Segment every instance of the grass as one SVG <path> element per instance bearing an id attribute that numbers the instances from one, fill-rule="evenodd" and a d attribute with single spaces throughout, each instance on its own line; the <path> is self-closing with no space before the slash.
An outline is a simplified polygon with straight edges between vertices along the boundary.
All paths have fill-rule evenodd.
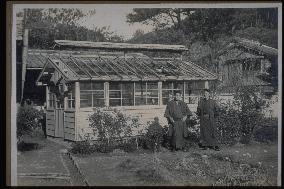
<path id="1" fill-rule="evenodd" d="M 122 156 L 98 153 L 83 157 L 77 156 L 78 164 L 81 169 L 91 182 L 91 185 L 107 185 L 111 178 L 111 185 L 132 185 L 143 186 L 147 185 L 152 186 L 160 185 L 181 186 L 266 186 L 272 186 L 277 184 L 277 144 L 252 143 L 248 145 L 223 146 L 219 152 L 213 150 L 203 151 L 196 147 L 192 147 L 186 152 L 172 152 L 168 151 L 158 152 L 157 154 L 141 152 L 130 153 L 126 153 Z M 121 182 L 124 178 L 125 182 Z M 97 178 L 103 178 L 104 180 Z"/>

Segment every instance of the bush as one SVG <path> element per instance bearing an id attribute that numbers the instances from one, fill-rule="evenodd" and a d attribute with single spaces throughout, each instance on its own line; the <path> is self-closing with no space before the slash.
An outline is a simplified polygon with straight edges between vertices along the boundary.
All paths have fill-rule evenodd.
<path id="1" fill-rule="evenodd" d="M 122 140 L 123 137 L 128 137 L 132 135 L 132 129 L 138 127 L 138 119 L 135 118 L 131 119 L 131 117 L 125 115 L 115 110 L 114 111 L 104 112 L 99 109 L 97 109 L 94 113 L 94 114 L 90 116 L 90 125 L 93 129 L 95 136 L 98 132 L 98 139 L 101 141 L 108 141 L 108 143 L 113 140 L 120 139 Z"/>
<path id="2" fill-rule="evenodd" d="M 263 118 L 262 124 L 255 128 L 255 133 L 254 131 L 253 136 L 254 140 L 258 141 L 259 142 L 271 142 L 278 141 L 278 119 L 276 118 L 273 119 L 269 118 L 265 118 L 264 120 Z"/>
<path id="3" fill-rule="evenodd" d="M 95 148 L 92 147 L 89 141 L 78 141 L 80 142 L 76 142 L 72 144 L 72 148 L 71 148 L 70 152 L 74 154 L 90 154 L 94 152 Z"/>
<path id="4" fill-rule="evenodd" d="M 264 117 L 261 112 L 261 107 L 263 106 L 263 102 L 257 95 L 258 92 L 256 88 L 250 87 L 239 87 L 236 92 L 232 103 L 224 103 L 220 104 L 219 113 L 217 120 L 217 129 L 219 134 L 220 142 L 224 144 L 233 144 L 239 141 L 240 142 L 245 144 L 250 142 L 252 138 L 254 132 L 257 127 L 263 123 L 263 119 Z"/>
<path id="5" fill-rule="evenodd" d="M 26 105 L 18 107 L 17 118 L 17 137 L 19 141 L 23 135 L 26 134 L 31 134 L 33 130 L 39 127 L 40 126 L 39 121 L 43 117 L 42 112 L 41 112 L 29 105 Z"/>
<path id="6" fill-rule="evenodd" d="M 147 132 L 144 139 L 145 141 L 145 147 L 154 151 L 155 150 L 159 150 L 164 140 L 165 131 L 164 130 L 162 126 L 161 126 L 157 117 L 155 117 L 153 122 L 148 126 Z"/>

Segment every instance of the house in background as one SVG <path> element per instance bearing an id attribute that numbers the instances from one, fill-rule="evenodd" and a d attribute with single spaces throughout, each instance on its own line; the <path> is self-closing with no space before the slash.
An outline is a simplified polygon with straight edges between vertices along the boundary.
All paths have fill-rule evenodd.
<path id="1" fill-rule="evenodd" d="M 218 62 L 218 73 L 222 83 L 218 87 L 218 92 L 222 94 L 231 94 L 235 92 L 236 87 L 243 86 L 253 86 L 258 88 L 261 94 L 266 95 L 271 95 L 278 91 L 278 87 L 277 78 L 278 70 L 278 50 L 274 48 L 264 45 L 258 42 L 240 38 L 235 38 L 233 42 L 231 43 L 218 53 L 216 61 Z"/>
<path id="2" fill-rule="evenodd" d="M 253 41 L 241 38 L 235 38 L 233 42 L 231 43 L 218 53 L 216 61 L 218 62 L 218 70 L 219 78 L 221 81 L 217 88 L 218 98 L 225 101 L 229 101 L 233 99 L 233 95 L 238 87 L 246 86 L 253 87 L 257 89 L 259 93 L 261 98 L 267 103 L 267 107 L 262 110 L 265 116 L 270 117 L 278 117 L 278 49 L 273 48 L 262 44 L 258 42 Z"/>
<path id="3" fill-rule="evenodd" d="M 60 47 L 60 50 L 50 51 L 38 51 L 30 54 L 34 60 L 46 62 L 37 81 L 37 85 L 46 86 L 46 98 L 47 106 L 46 123 L 47 135 L 55 137 L 60 137 L 68 140 L 77 141 L 84 140 L 85 135 L 89 135 L 92 139 L 97 139 L 89 125 L 89 115 L 93 114 L 96 108 L 102 108 L 106 111 L 115 108 L 140 119 L 141 127 L 145 127 L 148 121 L 153 121 L 154 117 L 158 117 L 162 125 L 167 125 L 167 121 L 164 117 L 164 113 L 169 97 L 174 91 L 178 91 L 183 95 L 183 99 L 188 105 L 191 110 L 195 111 L 197 105 L 197 101 L 201 90 L 208 87 L 208 82 L 217 80 L 217 76 L 198 66 L 188 61 L 184 61 L 180 58 L 149 57 L 139 53 L 129 53 L 129 51 L 162 51 L 170 53 L 180 53 L 186 50 L 185 46 L 175 45 L 143 44 L 106 43 L 71 41 L 55 41 L 55 46 Z M 96 52 L 98 51 L 110 50 L 115 52 Z M 138 128 L 136 135 L 141 128 Z M 124 53 L 115 53 L 119 51 Z M 93 49 L 96 51 L 89 51 Z"/>

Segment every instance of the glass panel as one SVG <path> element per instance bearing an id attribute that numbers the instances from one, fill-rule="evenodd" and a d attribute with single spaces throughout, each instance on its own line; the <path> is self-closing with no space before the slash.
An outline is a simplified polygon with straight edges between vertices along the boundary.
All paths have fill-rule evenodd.
<path id="1" fill-rule="evenodd" d="M 147 98 L 147 105 L 158 105 L 158 98 Z"/>
<path id="2" fill-rule="evenodd" d="M 110 106 L 121 106 L 121 99 L 110 99 L 109 102 Z"/>
<path id="3" fill-rule="evenodd" d="M 121 91 L 109 91 L 109 98 L 121 98 Z"/>
<path id="4" fill-rule="evenodd" d="M 117 82 L 113 82 L 109 84 L 109 89 L 112 90 L 121 90 L 121 83 Z"/>
<path id="5" fill-rule="evenodd" d="M 80 105 L 82 108 L 85 107 L 92 107 L 92 94 L 87 92 L 81 92 L 80 97 Z"/>
<path id="6" fill-rule="evenodd" d="M 150 89 L 148 90 L 153 89 L 158 89 L 158 83 L 156 82 L 147 82 L 147 90 Z"/>
<path id="7" fill-rule="evenodd" d="M 122 100 L 122 106 L 132 106 L 135 104 L 133 103 L 134 99 L 132 98 L 126 98 Z"/>
<path id="8" fill-rule="evenodd" d="M 80 82 L 80 90 L 92 90 L 92 83 L 90 82 Z"/>
<path id="9" fill-rule="evenodd" d="M 146 83 L 145 82 L 141 83 L 143 82 L 135 82 L 135 91 L 145 91 L 146 87 Z"/>
<path id="10" fill-rule="evenodd" d="M 95 99 L 94 97 L 93 101 L 94 105 L 93 103 L 93 107 L 102 107 L 106 104 L 105 103 L 104 99 Z"/>
<path id="11" fill-rule="evenodd" d="M 132 82 L 130 83 L 122 83 L 122 99 L 123 97 L 122 105 L 125 106 L 130 106 L 134 104 L 134 83 Z"/>
<path id="12" fill-rule="evenodd" d="M 162 85 L 162 89 L 171 89 L 172 87 L 172 82 L 163 82 Z"/>
<path id="13" fill-rule="evenodd" d="M 103 100 L 104 96 L 104 91 L 92 91 L 92 92 L 94 99 L 98 98 L 102 98 Z"/>
<path id="14" fill-rule="evenodd" d="M 93 82 L 92 85 L 92 90 L 104 90 L 104 84 L 105 83 L 101 82 L 96 83 L 98 82 Z"/>
<path id="15" fill-rule="evenodd" d="M 135 97 L 135 105 L 146 105 L 146 98 L 144 97 Z"/>

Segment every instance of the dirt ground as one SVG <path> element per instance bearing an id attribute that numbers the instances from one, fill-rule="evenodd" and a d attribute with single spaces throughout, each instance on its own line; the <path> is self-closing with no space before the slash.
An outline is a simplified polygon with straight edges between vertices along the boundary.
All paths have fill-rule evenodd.
<path id="1" fill-rule="evenodd" d="M 157 185 L 178 186 L 256 186 L 270 186 L 277 185 L 277 166 L 278 162 L 277 155 L 278 149 L 276 143 L 271 144 L 255 143 L 248 145 L 239 145 L 222 147 L 221 151 L 205 150 L 201 150 L 195 146 L 188 152 L 171 152 L 164 149 L 163 152 L 155 153 L 140 151 L 133 153 L 111 153 L 107 154 L 97 153 L 86 156 L 73 155 L 74 159 L 82 172 L 89 185 L 94 186 L 115 186 L 113 185 L 124 186 L 132 185 L 139 186 L 153 186 Z"/>

